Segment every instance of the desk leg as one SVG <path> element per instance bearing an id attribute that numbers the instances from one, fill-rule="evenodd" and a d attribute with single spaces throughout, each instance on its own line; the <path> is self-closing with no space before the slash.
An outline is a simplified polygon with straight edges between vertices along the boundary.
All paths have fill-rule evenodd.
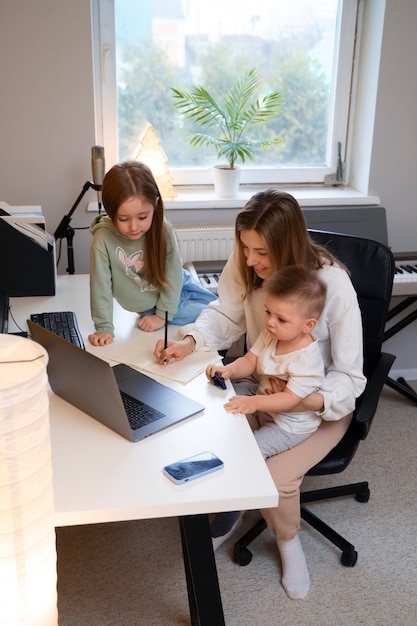
<path id="1" fill-rule="evenodd" d="M 225 624 L 216 566 L 207 514 L 183 516 L 179 518 L 184 561 L 192 626 L 224 626 Z"/>

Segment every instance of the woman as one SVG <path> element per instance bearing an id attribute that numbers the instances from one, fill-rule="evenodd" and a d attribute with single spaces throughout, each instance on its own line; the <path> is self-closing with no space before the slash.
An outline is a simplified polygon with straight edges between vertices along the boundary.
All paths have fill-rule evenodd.
<path id="1" fill-rule="evenodd" d="M 308 234 L 303 214 L 295 198 L 289 194 L 271 189 L 254 194 L 236 220 L 236 248 L 221 274 L 217 299 L 191 324 L 181 329 L 182 340 L 170 343 L 165 351 L 160 341 L 155 348 L 155 356 L 160 362 L 180 360 L 196 349 L 226 349 L 246 331 L 248 349 L 252 346 L 264 325 L 265 313 L 265 293 L 263 282 L 275 271 L 288 265 L 301 264 L 314 269 L 327 288 L 326 304 L 315 329 L 325 367 L 326 375 L 323 386 L 298 404 L 296 411 L 315 410 L 322 421 L 317 431 L 304 441 L 293 448 L 268 459 L 267 464 L 279 492 L 279 505 L 275 508 L 262 510 L 262 514 L 276 538 L 282 565 L 282 584 L 291 599 L 303 599 L 309 591 L 310 581 L 304 554 L 298 534 L 300 523 L 299 490 L 304 474 L 325 456 L 343 436 L 349 425 L 356 398 L 362 393 L 366 383 L 362 370 L 362 322 L 356 295 L 345 267 L 323 248 L 313 243 Z M 212 537 L 222 536 L 214 544 L 229 536 L 239 522 L 239 516 L 228 514 L 219 514 L 212 524 Z M 257 380 L 233 381 L 236 392 L 241 395 L 255 393 Z"/>

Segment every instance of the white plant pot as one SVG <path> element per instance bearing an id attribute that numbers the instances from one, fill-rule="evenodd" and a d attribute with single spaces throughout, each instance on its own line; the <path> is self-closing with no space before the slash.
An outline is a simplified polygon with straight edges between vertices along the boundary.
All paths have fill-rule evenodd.
<path id="1" fill-rule="evenodd" d="M 214 180 L 215 192 L 218 197 L 231 198 L 238 196 L 241 169 L 236 166 L 234 168 L 224 165 L 216 165 L 214 168 Z"/>

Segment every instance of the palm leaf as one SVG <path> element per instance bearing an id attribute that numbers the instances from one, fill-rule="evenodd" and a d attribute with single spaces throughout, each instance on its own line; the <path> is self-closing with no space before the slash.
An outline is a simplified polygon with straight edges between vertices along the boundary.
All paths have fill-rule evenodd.
<path id="1" fill-rule="evenodd" d="M 255 99 L 260 86 L 260 76 L 254 67 L 248 71 L 232 85 L 225 95 L 223 102 L 217 100 L 201 85 L 194 86 L 189 91 L 172 87 L 173 97 L 173 104 L 183 116 L 204 128 L 216 128 L 217 133 L 211 134 L 194 133 L 188 139 L 192 147 L 212 146 L 216 149 L 218 158 L 226 157 L 231 168 L 239 157 L 244 164 L 245 159 L 252 159 L 254 155 L 254 149 L 259 146 L 265 148 L 274 143 L 278 143 L 282 139 L 254 140 L 248 138 L 246 134 L 249 127 L 253 125 L 263 123 L 280 113 L 281 97 L 278 92 L 269 93 L 262 98 Z"/>

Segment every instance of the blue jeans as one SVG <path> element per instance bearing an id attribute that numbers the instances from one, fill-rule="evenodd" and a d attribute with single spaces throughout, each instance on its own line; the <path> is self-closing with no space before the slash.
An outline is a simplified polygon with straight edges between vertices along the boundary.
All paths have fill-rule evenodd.
<path id="1" fill-rule="evenodd" d="M 182 326 L 194 322 L 198 316 L 207 306 L 210 302 L 216 299 L 215 295 L 203 287 L 198 280 L 193 277 L 187 270 L 183 269 L 183 284 L 181 292 L 180 300 L 177 312 L 173 318 L 172 323 Z"/>
<path id="2" fill-rule="evenodd" d="M 218 297 L 203 287 L 198 280 L 193 277 L 187 270 L 183 269 L 183 283 L 177 312 L 170 323 L 182 326 L 194 322 L 200 313 L 206 308 L 209 303 Z M 155 308 L 138 313 L 140 316 L 151 315 L 155 314 Z"/>

